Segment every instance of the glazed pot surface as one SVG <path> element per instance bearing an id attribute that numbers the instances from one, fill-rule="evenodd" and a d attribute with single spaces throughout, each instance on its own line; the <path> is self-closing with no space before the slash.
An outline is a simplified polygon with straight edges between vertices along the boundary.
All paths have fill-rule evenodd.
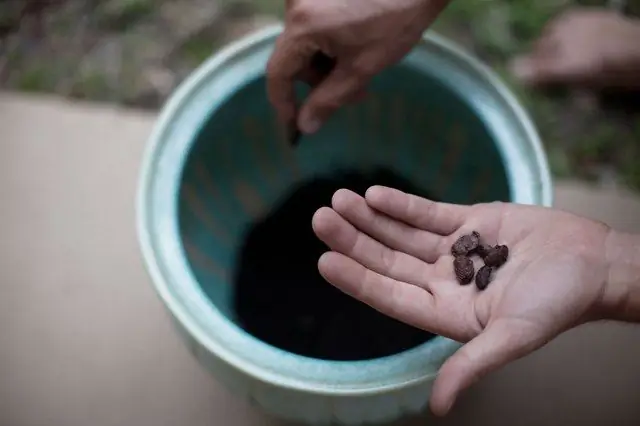
<path id="1" fill-rule="evenodd" d="M 467 204 L 500 200 L 530 204 L 551 205 L 551 183 L 546 159 L 533 126 L 509 91 L 483 66 L 436 35 L 430 35 L 399 64 L 375 77 L 369 89 L 370 95 L 363 103 L 344 107 L 315 135 L 305 136 L 294 149 L 283 136 L 266 96 L 264 69 L 280 27 L 272 28 L 240 40 L 209 60 L 182 85 L 163 110 L 150 143 L 142 173 L 139 197 L 138 226 L 143 253 L 156 288 L 195 355 L 221 380 L 274 413 L 299 421 L 320 422 L 333 419 L 349 424 L 383 419 L 390 420 L 425 407 L 429 387 L 440 366 L 460 345 L 443 337 L 419 339 L 397 352 L 340 361 L 338 357 L 314 357 L 249 332 L 238 313 L 238 270 L 242 263 L 242 248 L 253 225 L 273 213 L 300 185 L 344 172 L 368 173 L 381 168 L 410 183 L 418 191 L 440 201 Z M 290 233 L 311 232 L 311 216 L 308 230 L 289 229 Z M 281 298 L 284 305 L 302 303 Z M 367 331 L 364 322 L 355 333 Z"/>

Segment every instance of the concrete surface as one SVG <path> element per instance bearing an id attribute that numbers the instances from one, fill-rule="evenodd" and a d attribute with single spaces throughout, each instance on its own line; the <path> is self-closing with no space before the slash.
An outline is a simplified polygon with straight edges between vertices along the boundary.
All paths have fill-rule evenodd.
<path id="1" fill-rule="evenodd" d="M 0 93 L 0 312 L 0 426 L 103 426 L 144 425 L 235 426 L 281 425 L 226 392 L 197 365 L 177 339 L 143 269 L 134 232 L 134 192 L 141 155 L 154 116 L 127 112 L 90 105 L 69 104 L 56 99 L 18 97 Z M 542 350 L 495 373 L 468 392 L 448 419 L 421 418 L 408 420 L 402 425 L 587 426 L 640 424 L 640 327 L 614 324 L 596 324 L 569 332 Z M 577 183 L 559 183 L 557 190 L 557 206 L 605 221 L 618 228 L 640 232 L 640 201 L 629 194 L 592 190 Z"/>

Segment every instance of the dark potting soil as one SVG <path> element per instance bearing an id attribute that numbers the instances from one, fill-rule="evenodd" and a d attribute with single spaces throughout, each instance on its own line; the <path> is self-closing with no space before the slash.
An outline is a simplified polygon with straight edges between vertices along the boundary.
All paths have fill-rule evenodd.
<path id="1" fill-rule="evenodd" d="M 248 233 L 240 253 L 235 278 L 234 306 L 238 322 L 247 332 L 267 343 L 287 351 L 305 356 L 329 360 L 362 360 L 391 355 L 414 347 L 434 337 L 434 335 L 397 321 L 380 313 L 367 305 L 343 293 L 324 280 L 317 270 L 317 259 L 329 249 L 314 234 L 311 225 L 312 216 L 319 207 L 330 206 L 333 193 L 340 188 L 347 188 L 361 195 L 372 185 L 384 185 L 428 197 L 404 179 L 385 169 L 379 169 L 366 174 L 352 172 L 337 174 L 330 178 L 317 178 L 301 185 L 265 219 L 253 225 Z"/>

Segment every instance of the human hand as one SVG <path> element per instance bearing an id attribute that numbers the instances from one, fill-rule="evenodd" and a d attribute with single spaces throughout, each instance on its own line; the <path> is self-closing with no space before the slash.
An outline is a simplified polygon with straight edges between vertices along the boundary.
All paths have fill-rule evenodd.
<path id="1" fill-rule="evenodd" d="M 532 52 L 513 61 L 512 66 L 514 73 L 527 84 L 540 85 L 567 83 L 600 87 L 629 86 L 638 86 L 640 73 L 640 20 L 628 18 L 610 10 L 583 8 L 568 10 L 551 21 L 544 29 L 539 39 L 534 45 Z"/>
<path id="2" fill-rule="evenodd" d="M 319 259 L 318 268 L 324 278 L 336 287 L 387 315 L 412 325 L 466 344 L 444 363 L 434 384 L 430 404 L 434 414 L 446 415 L 460 392 L 488 373 L 539 348 L 564 331 L 587 321 L 599 319 L 602 300 L 608 275 L 606 244 L 610 231 L 606 225 L 563 212 L 546 208 L 505 203 L 480 204 L 467 206 L 437 203 L 389 188 L 373 187 L 366 192 L 366 199 L 348 190 L 335 192 L 331 208 L 322 208 L 312 217 L 315 234 L 332 249 Z M 487 290 L 479 291 L 474 284 L 462 286 L 456 280 L 452 265 L 451 246 L 457 237 L 477 230 L 488 244 L 507 244 L 510 250 L 509 259 L 495 274 Z"/>
<path id="3" fill-rule="evenodd" d="M 268 92 L 270 100 L 284 123 L 297 122 L 297 126 L 303 133 L 315 133 L 336 109 L 361 95 L 371 78 L 386 67 L 400 60 L 419 40 L 423 32 L 433 21 L 449 0 L 322 0 L 288 0 L 284 32 L 278 39 L 267 68 Z M 318 50 L 334 60 L 334 66 L 328 75 L 318 75 L 310 65 L 311 59 Z M 304 80 L 314 88 L 298 113 L 294 96 L 294 82 L 298 79 Z"/>

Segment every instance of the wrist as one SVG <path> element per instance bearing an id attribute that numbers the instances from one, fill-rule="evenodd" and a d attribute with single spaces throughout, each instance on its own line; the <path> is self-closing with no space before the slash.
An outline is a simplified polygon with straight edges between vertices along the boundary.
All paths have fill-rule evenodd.
<path id="1" fill-rule="evenodd" d="M 606 241 L 606 262 L 608 270 L 607 279 L 603 293 L 601 304 L 602 316 L 606 319 L 631 322 L 640 322 L 640 236 L 611 230 Z"/>

